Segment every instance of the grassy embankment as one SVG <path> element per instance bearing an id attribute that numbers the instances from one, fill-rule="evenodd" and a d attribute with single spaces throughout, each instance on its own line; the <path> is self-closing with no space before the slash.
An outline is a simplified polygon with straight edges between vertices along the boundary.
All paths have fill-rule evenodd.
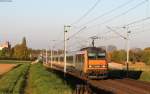
<path id="1" fill-rule="evenodd" d="M 28 70 L 29 66 L 29 64 L 23 64 L 15 68 L 11 71 L 7 73 L 4 75 L 3 76 L 0 80 L 0 94 L 21 94 L 22 91 L 24 87 L 25 76 Z"/>
<path id="2" fill-rule="evenodd" d="M 26 89 L 26 93 L 24 94 L 72 94 L 72 89 L 68 86 L 64 84 L 63 79 L 60 78 L 55 74 L 45 69 L 42 64 L 33 64 L 35 65 L 31 65 L 29 73 L 28 84 Z"/>
<path id="3" fill-rule="evenodd" d="M 31 61 L 24 61 L 12 60 L 0 60 L 0 64 L 20 64 L 27 63 L 31 63 Z"/>
<path id="4" fill-rule="evenodd" d="M 131 65 L 130 70 L 138 71 L 142 71 L 141 76 L 140 74 L 139 80 L 146 81 L 150 82 L 150 65 L 143 65 L 145 66 L 141 65 L 136 65 L 138 66 L 132 66 Z"/>

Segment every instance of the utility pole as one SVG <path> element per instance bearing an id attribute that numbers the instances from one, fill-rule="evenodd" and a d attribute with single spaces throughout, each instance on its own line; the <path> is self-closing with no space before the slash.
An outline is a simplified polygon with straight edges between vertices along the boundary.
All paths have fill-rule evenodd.
<path id="1" fill-rule="evenodd" d="M 126 48 L 127 46 L 126 51 L 126 56 L 127 54 L 126 59 L 126 65 L 127 75 L 126 75 L 128 78 L 129 66 L 129 55 L 130 57 L 129 50 L 130 52 L 129 43 L 129 33 L 130 35 L 131 31 L 129 31 L 127 27 L 122 27 L 125 29 L 127 28 L 127 36 L 125 37 L 123 36 L 119 33 L 114 30 L 108 26 L 106 27 L 115 33 L 115 34 L 126 40 Z"/>
<path id="2" fill-rule="evenodd" d="M 46 64 L 48 63 L 48 59 L 47 52 L 47 48 L 46 50 Z"/>
<path id="3" fill-rule="evenodd" d="M 67 52 L 66 53 L 67 47 L 67 32 L 69 31 L 66 29 L 72 27 L 68 25 L 66 26 L 64 26 L 64 76 L 66 72 L 66 64 L 67 63 L 66 60 L 67 62 L 66 58 L 67 60 L 66 56 Z"/>
<path id="4" fill-rule="evenodd" d="M 51 65 L 50 65 L 52 69 L 53 56 L 53 49 L 54 47 L 52 42 L 51 45 Z M 52 40 L 53 43 L 55 40 Z"/>
<path id="5" fill-rule="evenodd" d="M 130 52 L 129 48 L 130 50 L 129 46 L 130 48 L 129 43 L 129 35 L 131 32 L 132 31 L 127 31 L 127 39 L 126 37 L 127 45 L 127 59 L 126 63 L 127 69 L 127 76 L 128 78 L 129 66 L 129 50 Z"/>
<path id="6" fill-rule="evenodd" d="M 51 47 L 51 67 L 52 69 L 52 65 L 53 59 L 52 61 L 53 57 L 52 54 L 53 56 L 53 49 L 52 48 L 54 47 Z"/>

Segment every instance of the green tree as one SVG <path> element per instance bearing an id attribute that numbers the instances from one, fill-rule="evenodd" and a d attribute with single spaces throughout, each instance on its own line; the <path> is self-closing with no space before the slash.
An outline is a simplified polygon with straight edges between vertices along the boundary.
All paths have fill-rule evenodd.
<path id="1" fill-rule="evenodd" d="M 112 61 L 118 62 L 121 63 L 125 62 L 126 58 L 126 51 L 124 50 L 120 50 L 116 51 L 113 51 L 112 54 Z"/>
<path id="2" fill-rule="evenodd" d="M 130 61 L 134 62 L 133 63 L 142 61 L 142 58 L 141 60 L 142 56 L 142 50 L 136 50 L 138 51 L 134 50 L 131 50 L 130 53 Z"/>
<path id="3" fill-rule="evenodd" d="M 24 36 L 21 44 L 17 44 L 14 48 L 14 57 L 18 58 L 19 59 L 25 59 L 25 60 L 29 58 L 29 53 L 28 48 L 26 44 L 26 38 Z"/>
<path id="4" fill-rule="evenodd" d="M 142 58 L 141 58 L 143 62 L 147 63 L 145 64 L 150 64 L 150 50 L 144 50 L 142 53 Z"/>

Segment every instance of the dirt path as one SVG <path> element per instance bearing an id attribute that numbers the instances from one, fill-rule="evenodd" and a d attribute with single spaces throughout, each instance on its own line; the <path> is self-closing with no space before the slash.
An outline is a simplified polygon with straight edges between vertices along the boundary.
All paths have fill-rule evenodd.
<path id="1" fill-rule="evenodd" d="M 18 65 L 16 64 L 0 64 L 0 75 L 1 75 L 7 72 L 16 66 Z"/>

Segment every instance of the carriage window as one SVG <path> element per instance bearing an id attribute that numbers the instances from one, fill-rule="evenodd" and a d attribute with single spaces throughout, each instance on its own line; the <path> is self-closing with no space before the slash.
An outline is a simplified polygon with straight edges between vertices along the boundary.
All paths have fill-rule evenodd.
<path id="1" fill-rule="evenodd" d="M 64 57 L 60 57 L 60 62 L 63 62 L 64 61 Z"/>
<path id="2" fill-rule="evenodd" d="M 77 63 L 83 63 L 84 61 L 84 55 L 80 55 L 80 54 L 76 56 L 76 59 Z"/>
<path id="3" fill-rule="evenodd" d="M 73 56 L 68 56 L 67 58 L 67 62 L 72 63 L 73 63 Z"/>

